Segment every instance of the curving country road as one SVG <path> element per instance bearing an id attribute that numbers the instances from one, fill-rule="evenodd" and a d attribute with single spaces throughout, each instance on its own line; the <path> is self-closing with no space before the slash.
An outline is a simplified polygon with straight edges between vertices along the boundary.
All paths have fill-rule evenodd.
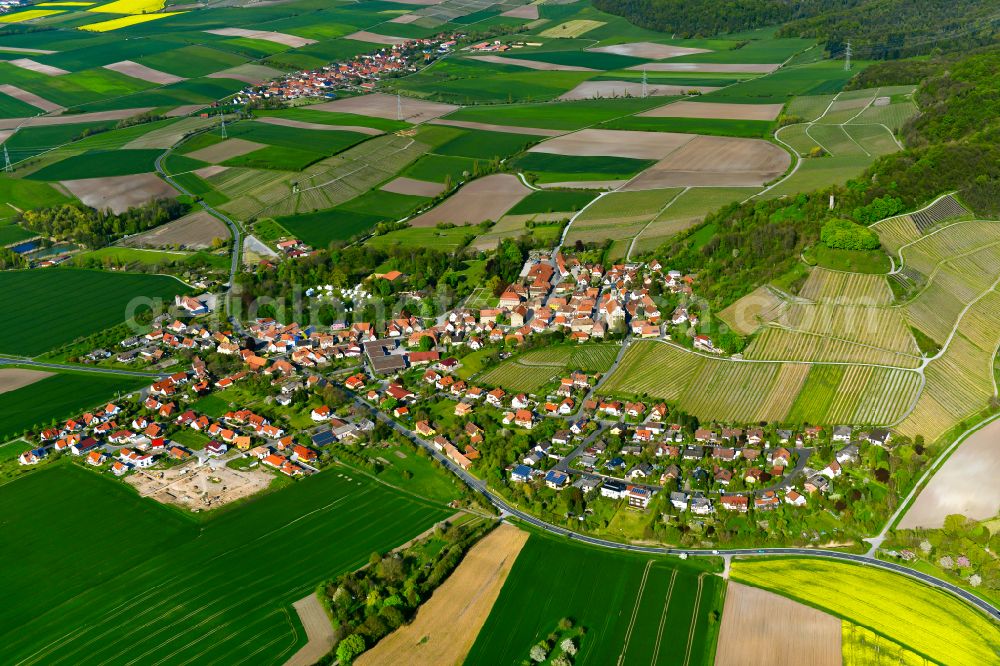
<path id="1" fill-rule="evenodd" d="M 879 568 L 910 577 L 936 588 L 953 594 L 990 616 L 996 621 L 1000 621 L 1000 610 L 987 601 L 955 585 L 928 574 L 890 562 L 879 560 L 866 554 L 860 555 L 830 550 L 807 548 L 754 548 L 706 550 L 647 546 L 620 543 L 582 534 L 550 524 L 512 506 L 489 490 L 484 482 L 468 473 L 434 448 L 431 444 L 355 395 L 355 404 L 369 411 L 374 417 L 419 446 L 425 449 L 448 470 L 481 495 L 500 511 L 502 518 L 513 518 L 550 533 L 598 547 L 656 555 L 693 556 L 737 555 L 742 556 L 778 556 L 783 555 L 825 558 Z"/>
<path id="2" fill-rule="evenodd" d="M 238 224 L 230 218 L 213 207 L 178 183 L 164 171 L 162 164 L 164 159 L 173 151 L 173 147 L 167 149 L 156 158 L 154 165 L 158 175 L 182 194 L 188 196 L 197 201 L 204 210 L 226 224 L 230 231 L 233 240 L 228 286 L 225 302 L 226 313 L 229 313 L 231 293 L 235 283 L 235 276 L 239 268 L 242 250 L 242 233 Z"/>

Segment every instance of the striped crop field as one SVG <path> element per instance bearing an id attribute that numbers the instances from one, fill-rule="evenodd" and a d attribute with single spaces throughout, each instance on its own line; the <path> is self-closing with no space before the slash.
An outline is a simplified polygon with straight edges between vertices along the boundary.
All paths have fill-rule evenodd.
<path id="1" fill-rule="evenodd" d="M 761 325 L 780 319 L 788 303 L 765 284 L 739 299 L 723 310 L 717 316 L 735 331 L 743 335 L 747 335 L 757 330 Z"/>
<path id="2" fill-rule="evenodd" d="M 811 304 L 791 303 L 786 309 L 780 325 L 795 330 L 858 343 L 881 349 L 916 355 L 919 353 L 912 335 L 898 309 L 883 307 L 868 307 L 855 305 Z"/>
<path id="3" fill-rule="evenodd" d="M 761 332 L 744 352 L 744 357 L 748 359 L 767 361 L 795 361 L 849 363 L 885 365 L 903 368 L 917 368 L 922 363 L 915 348 L 912 352 L 897 351 L 811 333 L 807 333 L 774 327 L 770 327 Z"/>
<path id="4" fill-rule="evenodd" d="M 943 261 L 961 256 L 1000 242 L 1000 222 L 979 221 L 956 222 L 935 231 L 904 249 L 902 253 L 904 263 L 909 267 L 914 268 L 929 276 L 933 273 L 935 267 Z"/>
<path id="5" fill-rule="evenodd" d="M 898 131 L 908 119 L 917 113 L 917 107 L 913 102 L 905 101 L 880 107 L 871 106 L 863 111 L 852 123 L 858 124 L 871 123 L 884 125 L 894 131 Z"/>
<path id="6" fill-rule="evenodd" d="M 876 223 L 871 227 L 878 235 L 884 247 L 892 253 L 898 252 L 901 247 L 920 238 L 920 233 L 910 216 L 904 215 L 898 217 L 888 218 Z"/>
<path id="7" fill-rule="evenodd" d="M 653 342 L 639 342 L 632 344 L 615 371 L 602 386 L 603 392 L 638 395 L 647 394 L 669 400 L 679 400 L 694 376 L 709 359 L 672 346 Z"/>
<path id="8" fill-rule="evenodd" d="M 914 436 L 921 433 L 928 441 L 933 441 L 960 420 L 984 408 L 995 393 L 993 361 L 1000 335 L 996 329 L 995 323 L 1000 315 L 1000 295 L 994 290 L 972 305 L 960 323 L 958 331 L 941 357 L 930 362 L 925 371 L 926 385 L 912 413 L 900 424 L 899 429 L 903 434 Z"/>
<path id="9" fill-rule="evenodd" d="M 519 364 L 529 366 L 554 366 L 570 370 L 579 370 L 587 372 L 606 372 L 614 362 L 620 349 L 618 344 L 587 344 L 585 345 L 568 345 L 552 346 L 531 350 L 518 356 L 516 360 Z"/>
<path id="10" fill-rule="evenodd" d="M 589 207 L 578 217 L 576 221 L 603 220 L 610 220 L 624 218 L 652 218 L 668 203 L 684 190 L 680 188 L 668 188 L 628 192 L 616 192 L 606 195 Z"/>
<path id="11" fill-rule="evenodd" d="M 523 365 L 516 361 L 507 361 L 477 377 L 477 381 L 490 386 L 498 386 L 512 392 L 534 393 L 550 382 L 560 378 L 564 372 L 562 366 L 540 365 Z"/>
<path id="12" fill-rule="evenodd" d="M 914 402 L 920 387 L 920 376 L 915 371 L 845 364 L 833 365 L 794 363 L 737 361 L 704 357 L 670 345 L 652 342 L 638 342 L 631 347 L 619 367 L 602 387 L 602 392 L 626 395 L 645 395 L 675 401 L 686 411 L 703 419 L 750 422 L 757 421 L 826 423 L 837 422 L 886 425 L 899 421 Z"/>
<path id="13" fill-rule="evenodd" d="M 817 267 L 813 269 L 799 292 L 799 296 L 816 302 L 827 303 L 869 305 L 889 305 L 894 298 L 884 275 L 849 273 L 829 270 Z"/>

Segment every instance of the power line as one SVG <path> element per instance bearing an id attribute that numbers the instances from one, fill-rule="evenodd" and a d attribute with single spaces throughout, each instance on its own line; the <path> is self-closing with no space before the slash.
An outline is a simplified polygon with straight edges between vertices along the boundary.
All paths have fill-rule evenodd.
<path id="1" fill-rule="evenodd" d="M 12 172 L 13 170 L 11 162 L 6 144 L 4 147 L 4 159 L 5 163 L 4 172 Z"/>
<path id="2" fill-rule="evenodd" d="M 221 119 L 221 138 L 226 139 L 227 137 L 227 132 L 225 118 L 221 112 L 219 115 Z"/>
<path id="3" fill-rule="evenodd" d="M 641 93 L 643 99 L 647 97 L 647 72 L 645 66 L 642 71 L 642 89 Z"/>

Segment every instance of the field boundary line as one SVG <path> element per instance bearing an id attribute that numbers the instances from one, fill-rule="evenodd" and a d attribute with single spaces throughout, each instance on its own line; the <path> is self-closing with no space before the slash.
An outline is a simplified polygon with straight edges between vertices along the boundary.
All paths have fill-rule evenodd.
<path id="1" fill-rule="evenodd" d="M 679 569 L 675 568 L 673 571 L 667 593 L 664 601 L 664 605 L 658 627 L 656 641 L 655 640 L 653 655 L 651 661 L 651 665 L 657 664 L 664 629 L 672 595 Z"/>
<path id="2" fill-rule="evenodd" d="M 637 618 L 643 594 L 651 567 L 654 561 L 648 559 L 640 584 L 629 625 L 627 629 L 621 653 L 617 662 L 618 666 L 622 666 L 629 645 L 635 622 Z"/>
<path id="3" fill-rule="evenodd" d="M 697 624 L 698 614 L 700 607 L 701 599 L 703 592 L 704 574 L 698 575 L 698 585 L 696 594 L 694 607 L 692 613 L 692 621 L 689 626 L 688 638 L 684 662 L 684 666 L 689 666 L 690 662 L 691 654 L 693 647 L 693 640 Z"/>
<path id="4" fill-rule="evenodd" d="M 636 243 L 641 236 L 655 220 L 667 210 L 676 201 L 690 190 L 692 186 L 685 186 L 682 190 L 669 200 L 643 227 L 632 239 L 625 257 L 625 262 L 629 261 Z"/>

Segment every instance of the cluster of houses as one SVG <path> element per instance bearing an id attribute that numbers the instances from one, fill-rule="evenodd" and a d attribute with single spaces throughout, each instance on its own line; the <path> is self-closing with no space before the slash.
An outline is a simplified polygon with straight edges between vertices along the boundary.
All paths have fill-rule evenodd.
<path id="1" fill-rule="evenodd" d="M 259 86 L 250 86 L 236 95 L 236 104 L 243 104 L 260 100 L 276 99 L 285 101 L 306 98 L 333 97 L 338 89 L 353 88 L 370 91 L 383 76 L 415 72 L 419 67 L 450 51 L 463 35 L 455 34 L 422 39 L 411 39 L 398 44 L 384 46 L 370 53 L 355 56 L 345 61 L 333 63 L 317 69 L 296 72 Z"/>

